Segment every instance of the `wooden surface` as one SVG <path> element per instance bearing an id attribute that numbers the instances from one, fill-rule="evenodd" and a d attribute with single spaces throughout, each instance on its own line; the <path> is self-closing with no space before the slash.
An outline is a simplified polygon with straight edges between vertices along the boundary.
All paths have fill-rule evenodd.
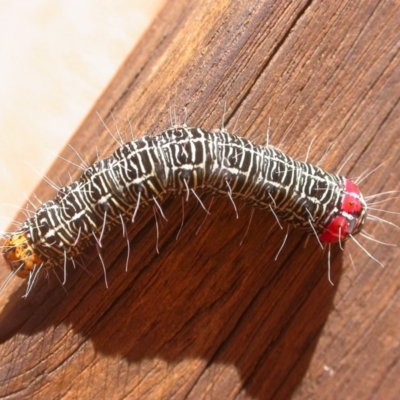
<path id="1" fill-rule="evenodd" d="M 293 230 L 276 261 L 275 256 L 285 236 L 268 213 L 257 211 L 241 246 L 252 210 L 246 206 L 240 208 L 238 221 L 228 199 L 215 199 L 208 219 L 193 197 L 185 207 L 185 223 L 176 241 L 182 217 L 181 199 L 170 199 L 162 206 L 169 223 L 163 223 L 159 238 L 160 255 L 156 253 L 156 233 L 152 210 L 143 211 L 130 230 L 129 270 L 125 273 L 126 243 L 119 229 L 108 239 L 103 256 L 107 265 L 108 290 L 95 249 L 88 250 L 85 260 L 86 269 L 68 270 L 68 282 L 63 288 L 53 274 L 39 282 L 29 299 L 21 299 L 26 286 L 15 279 L 0 297 L 0 396 L 12 399 L 29 398 L 229 399 L 234 398 L 275 399 L 395 399 L 400 391 L 400 276 L 397 249 L 359 238 L 365 248 L 385 265 L 384 270 L 354 243 L 346 243 L 344 252 L 335 247 L 332 256 L 332 287 L 327 280 L 327 257 L 312 238 L 307 242 L 302 232 Z M 115 133 L 111 111 L 128 141 L 130 120 L 136 137 L 159 132 L 169 126 L 171 108 L 174 122 L 184 121 L 183 107 L 188 108 L 188 124 L 212 128 L 220 126 L 226 101 L 225 123 L 228 129 L 263 144 L 271 117 L 271 142 L 293 156 L 303 160 L 313 139 L 309 160 L 316 163 L 325 155 L 322 166 L 335 172 L 348 159 L 342 172 L 354 178 L 387 162 L 362 181 L 361 187 L 366 195 L 399 189 L 400 57 L 400 7 L 394 2 L 263 2 L 217 1 L 170 1 L 124 65 L 70 143 L 89 163 L 96 160 L 96 145 L 102 157 L 118 147 L 95 114 L 97 110 Z M 400 232 L 395 228 L 368 221 L 364 230 L 384 242 L 399 243 Z M 79 170 L 58 159 L 47 176 L 66 185 L 70 174 L 77 179 Z M 399 212 L 400 202 L 397 194 L 389 194 L 379 207 Z M 34 192 L 44 201 L 55 195 L 42 181 Z M 66 147 L 61 156 L 76 162 L 74 152 Z M 397 224 L 399 216 L 372 212 Z M 2 267 L 1 279 L 9 273 Z"/>
<path id="2" fill-rule="evenodd" d="M 33 192 L 39 180 L 47 171 L 55 159 L 106 87 L 164 4 L 164 0 L 99 0 L 71 1 L 33 0 L 21 10 L 21 2 L 0 1 L 0 145 L 0 232 L 4 232 L 23 200 Z"/>

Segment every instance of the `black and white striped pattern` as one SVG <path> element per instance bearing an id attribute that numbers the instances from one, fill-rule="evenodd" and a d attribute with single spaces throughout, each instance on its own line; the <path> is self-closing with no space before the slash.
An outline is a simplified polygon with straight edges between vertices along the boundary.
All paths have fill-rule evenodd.
<path id="1" fill-rule="evenodd" d="M 246 139 L 220 130 L 208 131 L 198 128 L 181 127 L 169 129 L 155 136 L 149 136 L 124 144 L 110 157 L 102 160 L 87 169 L 79 180 L 61 189 L 55 199 L 45 203 L 25 222 L 20 230 L 11 234 L 3 250 L 3 254 L 10 267 L 20 276 L 27 277 L 31 271 L 40 268 L 49 268 L 60 264 L 60 259 L 73 260 L 88 246 L 100 243 L 104 233 L 113 227 L 134 219 L 140 207 L 154 205 L 162 212 L 160 205 L 168 197 L 193 193 L 210 192 L 215 195 L 241 199 L 255 207 L 269 209 L 279 218 L 295 226 L 305 228 L 317 234 L 322 233 L 339 209 L 345 192 L 345 178 L 325 171 L 308 163 L 296 161 L 273 147 L 256 145 Z M 365 219 L 365 215 L 356 232 L 360 231 Z M 32 255 L 36 257 L 31 263 L 26 262 Z"/>

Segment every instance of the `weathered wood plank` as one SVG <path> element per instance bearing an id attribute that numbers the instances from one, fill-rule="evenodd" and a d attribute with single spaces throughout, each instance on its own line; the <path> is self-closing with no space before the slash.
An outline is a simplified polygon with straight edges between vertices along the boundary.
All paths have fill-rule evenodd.
<path id="1" fill-rule="evenodd" d="M 127 246 L 119 230 L 108 240 L 104 251 L 109 289 L 105 289 L 104 276 L 94 248 L 85 259 L 86 270 L 68 271 L 66 294 L 53 275 L 42 281 L 27 300 L 20 299 L 25 289 L 15 279 L 1 298 L 0 331 L 0 396 L 12 398 L 204 398 L 371 398 L 395 398 L 399 391 L 399 289 L 398 250 L 360 239 L 368 250 L 387 267 L 383 270 L 353 243 L 348 243 L 344 253 L 335 247 L 332 258 L 333 288 L 327 280 L 326 257 L 312 239 L 304 249 L 305 237 L 300 231 L 292 231 L 276 262 L 275 257 L 286 233 L 274 225 L 273 217 L 257 210 L 241 247 L 251 213 L 248 207 L 241 208 L 238 221 L 228 199 L 215 200 L 207 220 L 193 197 L 185 207 L 185 223 L 177 241 L 182 215 L 181 199 L 171 199 L 162 207 L 169 221 L 162 228 L 159 239 L 160 255 L 155 252 L 156 233 L 152 209 L 142 213 L 130 230 L 129 271 L 125 272 Z M 394 2 L 244 2 L 221 0 L 210 2 L 170 1 L 94 107 L 112 128 L 111 111 L 128 138 L 130 119 L 136 136 L 155 133 L 169 126 L 169 110 L 179 113 L 174 122 L 184 121 L 183 106 L 188 108 L 190 126 L 219 127 L 226 101 L 225 125 L 258 143 L 265 143 L 269 116 L 271 121 L 271 142 L 296 157 L 304 158 L 314 137 L 309 159 L 316 163 L 333 143 L 322 165 L 334 171 L 350 157 L 342 171 L 353 178 L 388 161 L 363 181 L 362 187 L 367 194 L 399 189 L 400 62 L 399 6 Z M 96 160 L 96 144 L 105 156 L 117 147 L 93 110 L 72 139 L 72 146 L 89 161 Z M 365 230 L 382 240 L 397 243 L 400 235 L 396 229 L 369 222 Z M 70 167 L 58 159 L 49 172 L 49 178 L 64 176 L 67 184 Z M 54 195 L 43 181 L 35 191 L 43 200 Z M 392 200 L 380 206 L 398 212 L 399 200 Z M 61 155 L 71 160 L 72 152 L 66 148 Z M 383 217 L 395 222 L 397 217 L 386 213 Z M 349 249 L 357 269 L 351 269 Z"/>

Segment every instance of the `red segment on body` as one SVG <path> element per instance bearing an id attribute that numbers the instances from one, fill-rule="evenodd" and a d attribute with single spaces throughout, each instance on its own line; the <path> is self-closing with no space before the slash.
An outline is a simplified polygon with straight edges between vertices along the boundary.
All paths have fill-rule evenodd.
<path id="1" fill-rule="evenodd" d="M 366 205 L 363 197 L 357 185 L 351 179 L 345 179 L 344 187 L 345 191 L 340 208 L 334 217 L 329 222 L 326 228 L 319 236 L 320 242 L 333 242 L 344 241 L 351 235 L 359 232 L 364 224 L 366 216 Z"/>

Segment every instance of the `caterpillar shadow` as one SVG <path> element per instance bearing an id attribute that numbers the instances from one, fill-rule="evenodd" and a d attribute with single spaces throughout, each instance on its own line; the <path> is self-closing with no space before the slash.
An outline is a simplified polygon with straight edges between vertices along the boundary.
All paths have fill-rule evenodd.
<path id="1" fill-rule="evenodd" d="M 287 398 L 295 391 L 305 375 L 320 334 L 330 312 L 337 286 L 331 286 L 327 278 L 326 259 L 315 240 L 310 240 L 304 249 L 304 234 L 297 230 L 292 232 L 275 262 L 275 256 L 286 234 L 274 225 L 274 217 L 265 212 L 256 210 L 249 231 L 241 244 L 251 213 L 247 206 L 239 210 L 240 219 L 236 219 L 229 200 L 219 198 L 212 207 L 210 216 L 204 220 L 204 212 L 193 199 L 185 204 L 185 223 L 177 241 L 182 212 L 179 200 L 169 199 L 162 208 L 170 222 L 160 224 L 159 247 L 161 253 L 156 253 L 156 231 L 152 210 L 144 211 L 130 231 L 130 255 L 127 273 L 125 269 L 127 253 L 119 230 L 104 245 L 103 257 L 107 266 L 107 280 L 109 288 L 105 288 L 104 277 L 94 249 L 88 252 L 86 264 L 93 276 L 82 270 L 69 271 L 65 292 L 54 278 L 50 284 L 42 279 L 27 300 L 21 299 L 26 287 L 22 287 L 11 295 L 0 317 L 0 338 L 2 345 L 2 368 L 12 361 L 13 352 L 7 353 L 4 348 L 17 348 L 19 342 L 37 349 L 24 355 L 24 363 L 1 377 L 4 395 L 4 382 L 28 369 L 38 368 L 43 372 L 52 369 L 53 362 L 64 362 L 74 354 L 75 361 L 69 365 L 75 380 L 83 379 L 83 373 L 99 362 L 109 375 L 116 376 L 121 393 L 131 393 L 138 384 L 147 387 L 155 378 L 174 389 L 193 396 L 203 393 L 212 378 L 213 391 L 229 395 L 239 379 L 239 390 L 254 398 Z M 332 253 L 332 280 L 337 284 L 340 280 L 342 252 L 336 247 Z M 37 352 L 44 353 L 43 348 L 47 350 L 45 367 L 37 358 Z M 92 383 L 98 387 L 105 385 L 102 375 L 92 379 Z M 35 385 L 45 384 L 47 377 L 36 380 Z M 183 367 L 188 360 L 197 360 L 189 367 Z M 61 344 L 65 347 L 63 352 L 56 351 Z M 97 356 L 91 360 L 92 350 Z"/>

